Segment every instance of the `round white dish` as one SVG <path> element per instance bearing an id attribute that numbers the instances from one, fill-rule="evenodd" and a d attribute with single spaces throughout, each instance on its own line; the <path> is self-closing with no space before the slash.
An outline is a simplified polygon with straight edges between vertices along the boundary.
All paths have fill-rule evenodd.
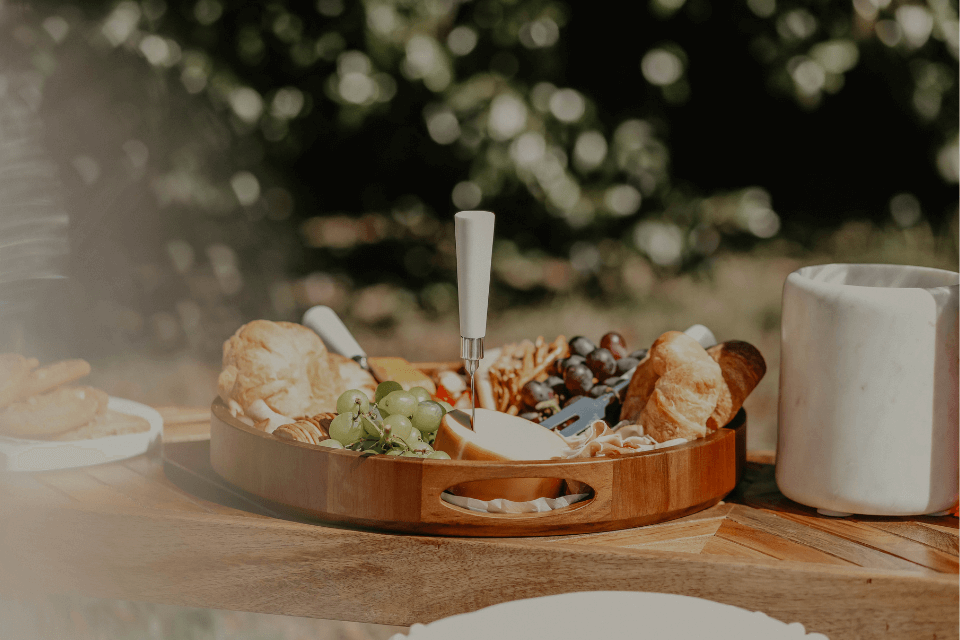
<path id="1" fill-rule="evenodd" d="M 833 516 L 857 514 L 903 516 L 940 512 L 955 505 L 958 497 L 958 295 L 960 277 L 956 272 L 903 265 L 831 264 L 805 267 L 789 275 L 783 289 L 779 422 L 776 481 L 784 496 Z"/>
<path id="2" fill-rule="evenodd" d="M 70 441 L 51 441 L 31 440 L 0 436 L 0 471 L 25 471 L 30 472 L 56 470 L 89 466 L 129 458 L 145 453 L 153 447 L 159 445 L 162 433 L 163 421 L 161 415 L 151 407 L 129 400 L 112 397 L 108 399 L 108 409 L 121 413 L 142 417 L 151 425 L 147 432 L 109 436 L 100 438 Z"/>
<path id="3" fill-rule="evenodd" d="M 570 593 L 513 601 L 442 619 L 426 625 L 414 624 L 406 635 L 397 633 L 391 640 L 490 640 L 526 640 L 534 638 L 548 638 L 552 640 L 583 640 L 589 638 L 667 638 L 671 640 L 699 640 L 703 638 L 714 640 L 783 640 L 805 638 L 809 640 L 827 640 L 826 636 L 818 633 L 807 634 L 801 623 L 786 624 L 761 613 L 690 596 L 647 592 L 600 591 Z"/>

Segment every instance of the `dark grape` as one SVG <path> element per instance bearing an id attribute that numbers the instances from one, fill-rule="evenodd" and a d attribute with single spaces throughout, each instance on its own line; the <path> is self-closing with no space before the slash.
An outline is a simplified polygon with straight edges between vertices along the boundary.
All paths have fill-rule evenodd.
<path id="1" fill-rule="evenodd" d="M 617 374 L 621 376 L 639 364 L 639 360 L 631 356 L 621 358 L 621 359 L 617 361 Z"/>
<path id="2" fill-rule="evenodd" d="M 557 396 L 565 396 L 567 392 L 564 381 L 561 377 L 555 376 L 550 376 L 542 383 L 544 384 L 552 389 Z"/>
<path id="3" fill-rule="evenodd" d="M 613 375 L 617 370 L 617 363 L 611 352 L 604 348 L 598 348 L 591 352 L 586 358 L 585 364 L 593 373 L 595 377 L 602 380 Z"/>
<path id="4" fill-rule="evenodd" d="M 648 349 L 642 348 L 634 351 L 629 354 L 629 357 L 636 358 L 638 361 L 643 359 L 648 354 Z"/>
<path id="5" fill-rule="evenodd" d="M 521 389 L 521 398 L 527 406 L 534 407 L 539 403 L 555 397 L 555 393 L 552 388 L 537 380 L 531 380 L 524 385 Z"/>
<path id="6" fill-rule="evenodd" d="M 587 393 L 593 385 L 593 373 L 585 364 L 576 364 L 567 368 L 565 378 L 565 386 L 573 395 L 582 395 Z"/>
<path id="7" fill-rule="evenodd" d="M 601 384 L 611 387 L 622 381 L 622 377 L 614 376 L 601 381 Z"/>
<path id="8" fill-rule="evenodd" d="M 597 384 L 590 389 L 589 394 L 592 398 L 597 398 L 604 394 L 612 391 L 612 388 L 604 384 Z"/>
<path id="9" fill-rule="evenodd" d="M 627 356 L 627 349 L 625 341 L 619 333 L 615 332 L 609 332 L 601 338 L 600 347 L 608 350 L 617 359 Z"/>
<path id="10" fill-rule="evenodd" d="M 596 349 L 596 347 L 592 341 L 582 336 L 576 336 L 569 341 L 569 347 L 572 353 L 578 355 L 585 357 L 592 351 Z"/>
<path id="11" fill-rule="evenodd" d="M 539 413 L 535 411 L 527 412 L 519 414 L 519 417 L 530 421 L 538 423 L 541 421 L 541 417 Z"/>
<path id="12" fill-rule="evenodd" d="M 569 398 L 563 403 L 562 408 L 565 408 L 569 406 L 573 403 L 585 397 L 581 395 L 574 395 Z"/>
<path id="13" fill-rule="evenodd" d="M 558 366 L 558 372 L 562 378 L 566 369 L 570 366 L 574 364 L 579 364 L 585 362 L 585 357 L 578 355 L 572 355 L 567 358 L 559 361 Z"/>

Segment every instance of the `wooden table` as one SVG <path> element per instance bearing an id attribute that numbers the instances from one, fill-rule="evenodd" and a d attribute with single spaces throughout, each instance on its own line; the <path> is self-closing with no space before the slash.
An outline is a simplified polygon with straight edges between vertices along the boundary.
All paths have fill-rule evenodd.
<path id="1" fill-rule="evenodd" d="M 583 590 L 633 590 L 686 594 L 760 611 L 787 622 L 796 621 L 835 640 L 846 638 L 958 638 L 958 522 L 956 517 L 875 518 L 869 517 L 827 518 L 784 498 L 776 489 L 770 455 L 753 454 L 742 482 L 727 501 L 700 513 L 664 524 L 610 533 L 518 539 L 467 539 L 385 534 L 298 521 L 226 489 L 203 463 L 208 450 L 207 410 L 166 407 L 164 413 L 167 468 L 158 454 L 78 470 L 0 476 L 0 595 L 6 599 L 72 591 L 86 596 L 401 625 L 428 621 L 516 599 Z"/>

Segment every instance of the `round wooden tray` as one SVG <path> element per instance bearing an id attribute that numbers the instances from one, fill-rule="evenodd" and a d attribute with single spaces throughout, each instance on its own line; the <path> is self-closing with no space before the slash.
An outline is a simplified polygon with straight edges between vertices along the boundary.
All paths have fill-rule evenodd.
<path id="1" fill-rule="evenodd" d="M 746 414 L 742 409 L 728 425 L 705 438 L 674 447 L 611 458 L 553 461 L 485 462 L 404 458 L 370 455 L 281 440 L 236 420 L 219 398 L 212 405 L 210 455 L 212 468 L 228 482 L 251 494 L 321 520 L 399 532 L 447 535 L 497 537 L 560 535 L 622 529 L 670 520 L 713 506 L 736 486 L 746 455 Z M 555 511 L 519 514 L 491 514 L 472 511 L 445 502 L 439 495 L 445 490 L 462 482 L 513 477 L 565 478 L 587 483 L 593 490 L 593 497 Z"/>

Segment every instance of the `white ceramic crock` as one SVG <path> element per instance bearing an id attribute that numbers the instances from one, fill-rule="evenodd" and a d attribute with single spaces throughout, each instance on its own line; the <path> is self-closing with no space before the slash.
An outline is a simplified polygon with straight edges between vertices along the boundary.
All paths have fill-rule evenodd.
<path id="1" fill-rule="evenodd" d="M 960 275 L 939 269 L 895 265 L 830 264 L 803 268 L 789 275 L 783 289 L 779 421 L 776 481 L 784 496 L 830 515 L 914 515 L 940 512 L 956 505 L 958 497 L 958 295 Z"/>

